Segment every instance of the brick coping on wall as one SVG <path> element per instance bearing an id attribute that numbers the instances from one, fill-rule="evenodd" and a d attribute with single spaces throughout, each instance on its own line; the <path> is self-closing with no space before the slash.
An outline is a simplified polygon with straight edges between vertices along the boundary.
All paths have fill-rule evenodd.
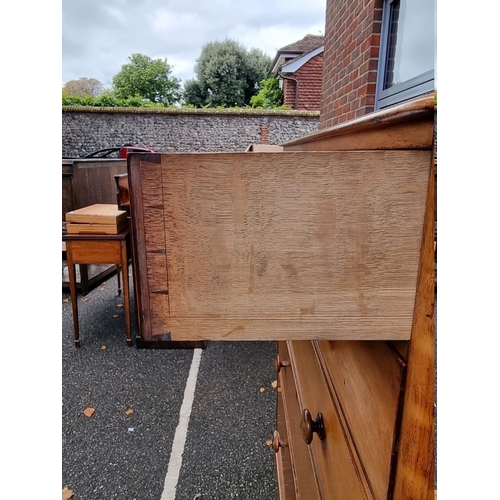
<path id="1" fill-rule="evenodd" d="M 228 108 L 221 109 L 211 108 L 165 108 L 131 107 L 103 107 L 81 106 L 62 106 L 62 112 L 93 113 L 150 114 L 191 115 L 234 115 L 239 116 L 243 115 L 256 116 L 286 116 L 309 117 L 319 117 L 320 111 L 289 110 L 267 109 L 266 110 L 249 108 L 238 109 Z"/>

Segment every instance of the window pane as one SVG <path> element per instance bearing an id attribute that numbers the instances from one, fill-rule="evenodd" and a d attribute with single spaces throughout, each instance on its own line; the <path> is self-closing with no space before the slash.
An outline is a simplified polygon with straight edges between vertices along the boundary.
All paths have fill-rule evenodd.
<path id="1" fill-rule="evenodd" d="M 385 89 L 406 81 L 430 70 L 434 69 L 435 57 L 435 0 L 396 0 L 391 3 L 388 48 L 388 53 L 384 86 Z"/>

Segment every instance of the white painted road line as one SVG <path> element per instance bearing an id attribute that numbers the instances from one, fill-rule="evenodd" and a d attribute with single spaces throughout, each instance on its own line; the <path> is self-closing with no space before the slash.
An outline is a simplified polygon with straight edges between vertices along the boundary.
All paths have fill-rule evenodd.
<path id="1" fill-rule="evenodd" d="M 201 359 L 202 349 L 198 348 L 194 350 L 193 357 L 185 389 L 184 396 L 180 411 L 179 422 L 175 432 L 173 443 L 162 495 L 160 500 L 174 500 L 182 462 L 182 457 L 185 445 L 194 396 L 198 373 Z"/>

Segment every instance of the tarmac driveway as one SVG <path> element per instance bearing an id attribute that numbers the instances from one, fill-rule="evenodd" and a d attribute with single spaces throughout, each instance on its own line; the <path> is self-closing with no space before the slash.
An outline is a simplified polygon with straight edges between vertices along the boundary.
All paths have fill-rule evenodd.
<path id="1" fill-rule="evenodd" d="M 205 500 L 212 499 L 277 500 L 277 491 L 273 450 L 266 444 L 275 429 L 276 395 L 272 383 L 276 378 L 274 366 L 276 347 L 275 342 L 209 342 L 206 349 L 139 349 L 126 347 L 123 300 L 117 293 L 116 275 L 84 297 L 78 296 L 81 348 L 75 350 L 73 342 L 73 321 L 69 291 L 62 289 L 62 486 L 73 490 L 72 500 Z M 185 387 L 195 358 L 199 360 L 196 375 L 191 377 L 191 388 L 194 396 L 190 401 Z M 89 418 L 83 413 L 88 408 L 95 410 Z M 133 338 L 137 333 L 137 324 L 133 319 Z"/>

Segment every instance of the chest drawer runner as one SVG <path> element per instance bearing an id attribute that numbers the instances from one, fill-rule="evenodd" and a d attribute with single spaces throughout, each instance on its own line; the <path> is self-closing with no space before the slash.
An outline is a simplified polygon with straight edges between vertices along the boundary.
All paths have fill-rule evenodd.
<path id="1" fill-rule="evenodd" d="M 279 358 L 281 363 L 289 361 L 289 366 L 281 366 L 279 373 L 279 381 L 282 385 L 279 394 L 282 399 L 284 418 L 286 422 L 286 436 L 280 447 L 288 448 L 296 493 L 296 498 L 331 500 L 365 500 L 374 498 L 354 445 L 344 423 L 336 401 L 327 384 L 312 343 L 308 341 L 285 342 L 288 352 L 280 341 L 279 346 Z M 278 402 L 278 427 L 280 424 L 280 402 Z M 299 483 L 308 481 L 307 490 Z"/>

